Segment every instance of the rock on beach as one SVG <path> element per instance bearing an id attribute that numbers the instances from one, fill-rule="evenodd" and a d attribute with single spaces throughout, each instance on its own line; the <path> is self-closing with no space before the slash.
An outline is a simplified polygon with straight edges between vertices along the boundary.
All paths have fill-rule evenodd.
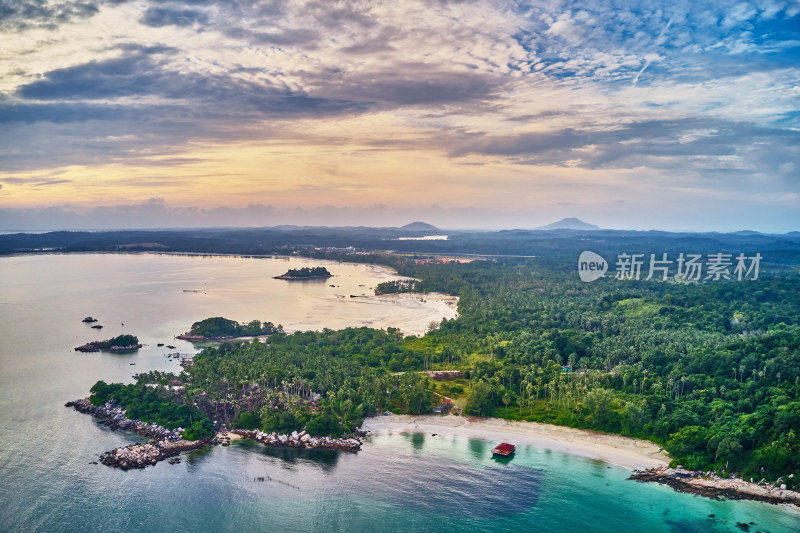
<path id="1" fill-rule="evenodd" d="M 634 472 L 629 478 L 641 482 L 654 482 L 669 486 L 677 491 L 695 494 L 715 499 L 753 500 L 776 504 L 783 503 L 793 504 L 800 507 L 800 492 L 787 490 L 785 484 L 778 486 L 765 482 L 753 483 L 736 477 L 728 478 L 722 478 L 711 472 L 698 472 L 685 470 L 680 467 L 674 469 L 663 466 Z"/>
<path id="2" fill-rule="evenodd" d="M 65 407 L 71 407 L 80 412 L 95 416 L 105 425 L 114 429 L 122 429 L 131 431 L 150 438 L 152 442 L 141 444 L 133 444 L 106 452 L 100 456 L 100 462 L 106 465 L 123 469 L 140 468 L 155 464 L 159 461 L 178 455 L 183 452 L 195 449 L 210 444 L 209 440 L 188 441 L 181 438 L 182 428 L 177 428 L 173 430 L 157 425 L 125 417 L 123 409 L 111 402 L 98 406 L 93 406 L 87 397 L 76 401 L 67 403 Z"/>
<path id="3" fill-rule="evenodd" d="M 353 453 L 359 451 L 362 445 L 361 441 L 355 438 L 343 438 L 319 437 L 311 436 L 306 431 L 294 432 L 288 435 L 274 433 L 267 433 L 257 430 L 249 430 L 235 429 L 230 431 L 244 438 L 250 439 L 269 446 L 290 447 L 309 449 L 315 449 L 317 448 L 339 450 Z"/>

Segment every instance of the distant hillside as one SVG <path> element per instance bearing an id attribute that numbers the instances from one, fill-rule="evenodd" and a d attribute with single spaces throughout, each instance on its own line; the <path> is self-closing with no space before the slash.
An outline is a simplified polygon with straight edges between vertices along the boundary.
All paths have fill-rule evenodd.
<path id="1" fill-rule="evenodd" d="M 536 228 L 536 229 L 541 230 L 568 229 L 581 230 L 596 230 L 600 229 L 598 226 L 586 223 L 576 218 L 572 217 L 570 218 L 566 218 L 550 224 Z"/>
<path id="2" fill-rule="evenodd" d="M 404 230 L 415 231 L 437 231 L 438 228 L 432 225 L 422 222 L 416 221 L 401 227 L 400 229 Z"/>

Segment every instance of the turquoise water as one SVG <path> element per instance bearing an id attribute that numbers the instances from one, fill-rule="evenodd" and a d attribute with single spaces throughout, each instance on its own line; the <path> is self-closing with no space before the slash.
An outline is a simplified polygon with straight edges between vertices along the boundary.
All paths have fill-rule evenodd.
<path id="1" fill-rule="evenodd" d="M 92 464 L 102 452 L 140 439 L 134 435 L 111 431 L 96 424 L 92 418 L 63 407 L 64 402 L 84 395 L 96 379 L 128 380 L 135 371 L 176 368 L 155 342 L 174 342 L 179 350 L 189 351 L 190 345 L 171 340 L 194 320 L 215 314 L 246 320 L 254 318 L 301 325 L 305 315 L 312 321 L 332 320 L 331 326 L 358 325 L 358 310 L 370 310 L 365 319 L 380 327 L 418 318 L 419 313 L 437 314 L 441 309 L 383 300 L 349 310 L 330 284 L 273 285 L 269 273 L 309 262 L 226 258 L 207 259 L 161 256 L 74 255 L 0 258 L 0 529 L 4 531 L 407 531 L 740 531 L 735 524 L 755 522 L 750 531 L 800 532 L 800 513 L 791 509 L 752 502 L 719 502 L 677 493 L 666 487 L 627 481 L 628 470 L 546 449 L 522 446 L 511 461 L 499 462 L 490 457 L 491 442 L 426 434 L 394 434 L 372 437 L 359 454 L 273 449 L 245 441 L 186 454 L 181 464 L 162 463 L 144 470 L 124 472 Z M 134 355 L 78 354 L 71 347 L 124 332 L 137 334 L 147 346 Z M 341 269 L 339 280 L 353 290 L 388 277 L 389 273 L 356 265 L 332 265 Z M 106 327 L 99 333 L 79 322 L 86 315 L 97 316 Z M 204 287 L 206 293 L 183 293 L 184 288 Z"/>

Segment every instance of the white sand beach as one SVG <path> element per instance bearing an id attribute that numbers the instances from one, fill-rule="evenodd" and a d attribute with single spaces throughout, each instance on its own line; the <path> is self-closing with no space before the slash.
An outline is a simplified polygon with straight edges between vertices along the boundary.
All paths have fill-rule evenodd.
<path id="1" fill-rule="evenodd" d="M 366 418 L 363 427 L 377 435 L 398 432 L 412 432 L 435 433 L 484 440 L 494 443 L 507 442 L 517 445 L 530 445 L 599 460 L 634 470 L 655 467 L 668 464 L 670 460 L 662 448 L 652 442 L 614 435 L 541 423 L 509 421 L 495 418 L 479 418 L 449 415 L 445 416 L 433 415 L 390 415 Z"/>

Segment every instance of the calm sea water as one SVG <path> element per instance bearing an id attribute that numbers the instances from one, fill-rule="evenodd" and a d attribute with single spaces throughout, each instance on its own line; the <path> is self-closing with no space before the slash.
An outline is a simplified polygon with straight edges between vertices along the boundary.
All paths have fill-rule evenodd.
<path id="1" fill-rule="evenodd" d="M 63 407 L 64 402 L 83 396 L 96 380 L 128 381 L 136 371 L 178 369 L 156 342 L 172 343 L 185 352 L 192 346 L 172 338 L 198 319 L 218 315 L 241 320 L 268 320 L 295 329 L 367 325 L 421 332 L 430 321 L 453 316 L 454 306 L 436 298 L 349 298 L 349 294 L 369 294 L 376 283 L 394 277 L 386 270 L 371 266 L 325 263 L 335 277 L 324 282 L 290 283 L 270 279 L 288 268 L 316 264 L 306 260 L 91 254 L 0 257 L 0 531 L 340 531 L 739 531 L 734 524 L 755 522 L 750 531 L 800 531 L 800 512 L 753 502 L 717 502 L 625 480 L 628 470 L 544 449 L 523 446 L 509 463 L 490 459 L 491 442 L 418 434 L 394 434 L 372 438 L 358 454 L 269 449 L 249 442 L 191 452 L 180 465 L 162 463 L 144 470 L 124 472 L 92 464 L 101 452 L 139 440 L 135 435 L 107 430 L 86 416 Z M 74 353 L 73 346 L 122 333 L 135 333 L 146 346 L 133 355 Z M 79 321 L 90 314 L 105 328 L 98 333 Z"/>

